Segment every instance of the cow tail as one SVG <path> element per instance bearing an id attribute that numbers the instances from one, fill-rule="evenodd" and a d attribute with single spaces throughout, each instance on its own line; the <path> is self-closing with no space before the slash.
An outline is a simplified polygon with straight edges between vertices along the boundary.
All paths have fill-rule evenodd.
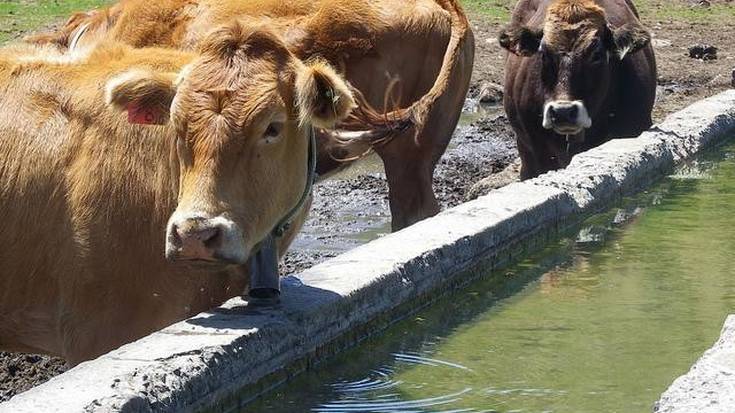
<path id="1" fill-rule="evenodd" d="M 447 92 L 451 82 L 451 78 L 460 63 L 462 49 L 469 36 L 470 24 L 460 5 L 458 0 L 434 0 L 451 15 L 450 38 L 443 60 L 441 68 L 433 85 L 427 93 L 409 107 L 394 110 L 387 113 L 381 113 L 370 106 L 359 91 L 354 91 L 357 107 L 344 125 L 349 129 L 363 128 L 368 127 L 372 129 L 370 136 L 371 144 L 376 145 L 384 144 L 392 139 L 397 134 L 410 128 L 414 129 L 416 140 L 424 126 L 431 111 L 441 97 Z M 390 107 L 390 102 L 394 88 L 390 87 L 386 94 L 386 107 Z"/>

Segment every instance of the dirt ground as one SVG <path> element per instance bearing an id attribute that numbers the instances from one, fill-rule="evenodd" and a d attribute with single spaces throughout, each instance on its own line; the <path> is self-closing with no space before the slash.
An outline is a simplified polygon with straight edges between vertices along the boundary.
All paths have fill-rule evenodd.
<path id="1" fill-rule="evenodd" d="M 661 121 L 667 114 L 682 108 L 690 103 L 731 87 L 735 65 L 735 6 L 731 0 L 641 0 L 637 1 L 644 23 L 652 30 L 659 71 L 657 103 L 654 112 L 655 121 Z M 510 14 L 512 0 L 466 0 L 477 43 L 475 66 L 470 94 L 466 107 L 467 113 L 455 134 L 451 146 L 437 167 L 434 182 L 436 192 L 444 209 L 462 202 L 471 186 L 482 178 L 500 171 L 516 159 L 514 136 L 500 108 L 477 105 L 477 96 L 488 83 L 503 85 L 503 55 L 496 41 L 497 32 Z M 282 265 L 282 274 L 292 274 L 387 233 L 389 229 L 389 218 L 386 181 L 378 160 L 371 158 L 341 176 L 317 186 L 311 216 Z M 64 370 L 63 360 L 43 356 L 0 353 L 0 401 L 45 381 Z M 706 61 L 688 58 L 688 48 L 698 43 L 718 47 L 717 59 Z"/>
<path id="2" fill-rule="evenodd" d="M 48 380 L 66 370 L 65 362 L 61 359 L 39 355 L 0 352 L 0 402 L 7 400 L 15 394 L 20 393 Z"/>

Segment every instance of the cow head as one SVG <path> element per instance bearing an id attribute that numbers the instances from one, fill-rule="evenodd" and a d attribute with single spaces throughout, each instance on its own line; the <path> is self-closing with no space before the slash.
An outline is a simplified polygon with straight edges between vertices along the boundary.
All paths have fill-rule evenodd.
<path id="1" fill-rule="evenodd" d="M 166 234 L 166 257 L 170 260 L 202 261 L 220 264 L 244 264 L 251 251 L 298 202 L 305 189 L 306 181 L 308 139 L 311 127 L 331 127 L 349 114 L 355 102 L 346 83 L 328 65 L 318 62 L 304 63 L 289 52 L 280 38 L 267 29 L 249 27 L 237 23 L 214 30 L 203 43 L 197 58 L 179 73 L 160 73 L 149 70 L 131 70 L 112 79 L 107 85 L 107 101 L 127 114 L 129 122 L 137 124 L 169 124 L 176 132 L 176 150 L 179 166 L 178 205 L 168 222 Z"/>
<path id="2" fill-rule="evenodd" d="M 646 46 L 650 40 L 650 34 L 638 23 L 629 23 L 614 29 L 607 20 L 604 10 L 592 0 L 557 0 L 548 7 L 543 28 L 532 28 L 515 23 L 503 30 L 499 37 L 500 45 L 515 55 L 535 58 L 534 64 L 540 64 L 540 81 L 544 96 L 542 127 L 563 135 L 577 135 L 590 128 L 607 94 L 613 67 L 628 55 Z"/>

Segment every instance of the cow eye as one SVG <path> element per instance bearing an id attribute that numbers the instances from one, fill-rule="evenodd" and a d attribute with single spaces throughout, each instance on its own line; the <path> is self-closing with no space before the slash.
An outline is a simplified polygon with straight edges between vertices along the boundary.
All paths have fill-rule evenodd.
<path id="1" fill-rule="evenodd" d="M 284 124 L 281 122 L 273 122 L 269 124 L 264 133 L 264 137 L 266 140 L 271 139 L 278 137 L 281 133 L 283 129 Z"/>

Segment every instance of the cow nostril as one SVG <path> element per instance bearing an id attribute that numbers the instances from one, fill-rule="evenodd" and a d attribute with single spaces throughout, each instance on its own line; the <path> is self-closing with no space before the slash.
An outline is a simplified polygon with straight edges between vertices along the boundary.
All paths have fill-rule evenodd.
<path id="1" fill-rule="evenodd" d="M 199 235 L 199 239 L 206 248 L 210 249 L 214 249 L 219 246 L 220 242 L 222 238 L 222 230 L 218 227 L 213 227 L 202 231 Z"/>
<path id="2" fill-rule="evenodd" d="M 172 229 L 173 239 L 174 243 L 191 245 L 198 244 L 207 248 L 208 249 L 214 249 L 219 246 L 219 244 L 222 238 L 222 232 L 221 228 L 214 226 L 212 227 L 196 229 L 186 228 L 186 225 L 182 226 L 176 225 L 174 224 Z"/>
<path id="3" fill-rule="evenodd" d="M 181 226 L 176 224 L 172 224 L 172 228 L 171 228 L 169 241 L 175 246 L 179 248 L 183 245 L 184 241 L 187 237 L 187 233 L 183 230 L 182 230 Z"/>
<path id="4" fill-rule="evenodd" d="M 554 106 L 550 105 L 548 108 L 549 115 L 553 118 L 552 119 L 556 117 L 557 113 L 556 109 Z"/>
<path id="5" fill-rule="evenodd" d="M 166 246 L 166 257 L 171 261 L 214 262 L 230 262 L 244 263 L 244 257 L 236 254 L 240 249 L 240 241 L 239 234 L 232 235 L 229 226 L 230 222 L 223 219 L 195 219 L 183 219 L 170 224 Z M 230 246 L 235 243 L 235 247 Z"/>
<path id="6" fill-rule="evenodd" d="M 576 105 L 572 105 L 569 109 L 569 118 L 572 119 L 576 118 L 576 117 L 578 113 L 578 108 Z"/>

